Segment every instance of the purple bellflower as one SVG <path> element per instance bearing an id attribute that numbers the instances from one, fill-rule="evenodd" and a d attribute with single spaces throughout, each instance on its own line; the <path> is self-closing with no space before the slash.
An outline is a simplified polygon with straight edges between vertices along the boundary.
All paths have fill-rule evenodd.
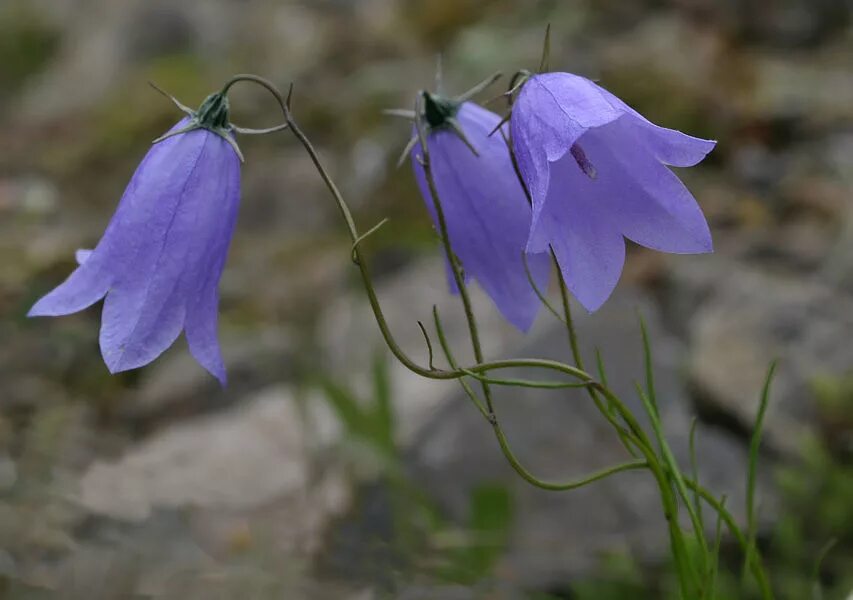
<path id="1" fill-rule="evenodd" d="M 228 101 L 223 93 L 210 95 L 196 112 L 179 105 L 189 114 L 152 146 L 137 169 L 95 250 L 77 251 L 79 265 L 64 282 L 38 301 L 29 312 L 29 316 L 58 316 L 79 312 L 105 297 L 100 332 L 100 348 L 107 367 L 114 373 L 145 366 L 172 345 L 181 332 L 185 331 L 191 354 L 224 385 L 227 378 L 218 343 L 217 326 L 219 295 L 218 286 L 238 213 L 240 190 L 240 155 L 232 136 L 234 129 L 228 122 Z"/>
<path id="2" fill-rule="evenodd" d="M 530 328 L 541 306 L 525 270 L 524 252 L 531 221 L 531 209 L 513 167 L 507 145 L 500 135 L 489 136 L 502 120 L 499 116 L 469 101 L 454 100 L 424 92 L 424 116 L 431 167 L 452 250 L 461 263 L 466 280 L 475 279 L 508 321 L 524 332 Z M 415 143 L 411 151 L 412 163 L 420 190 L 434 223 L 438 228 L 438 219 L 423 168 L 418 159 L 421 154 L 420 143 Z M 530 276 L 541 289 L 547 284 L 550 268 L 547 255 L 539 253 L 527 256 Z M 451 292 L 458 293 L 452 277 L 450 277 Z"/>
<path id="3" fill-rule="evenodd" d="M 527 246 L 528 252 L 539 252 L 552 248 L 569 290 L 589 312 L 598 309 L 612 293 L 621 274 L 625 258 L 625 238 L 652 249 L 672 253 L 711 253 L 712 243 L 707 222 L 695 199 L 668 166 L 687 167 L 697 164 L 713 149 L 715 143 L 654 125 L 616 97 L 586 78 L 566 73 L 547 73 L 531 76 L 522 87 L 511 113 L 510 128 L 519 170 L 531 194 L 533 205 L 532 225 Z"/>

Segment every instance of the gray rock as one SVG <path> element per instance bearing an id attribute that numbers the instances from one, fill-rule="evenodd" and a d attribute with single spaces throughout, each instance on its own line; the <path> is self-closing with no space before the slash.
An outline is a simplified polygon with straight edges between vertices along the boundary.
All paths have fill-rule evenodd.
<path id="1" fill-rule="evenodd" d="M 746 432 L 752 427 L 769 361 L 775 357 L 779 362 L 766 420 L 766 442 L 775 449 L 787 453 L 796 453 L 803 435 L 813 430 L 815 417 L 810 385 L 812 378 L 822 375 L 839 375 L 848 371 L 853 363 L 853 348 L 849 342 L 853 329 L 853 301 L 820 283 L 764 274 L 728 264 L 723 267 L 725 277 L 711 277 L 707 281 L 716 281 L 715 289 L 698 310 L 691 328 L 690 379 L 706 409 L 732 419 Z"/>
<path id="2" fill-rule="evenodd" d="M 311 471 L 309 460 L 311 445 L 327 445 L 338 437 L 338 424 L 325 413 L 318 418 L 316 431 L 306 430 L 294 395 L 288 388 L 271 388 L 234 409 L 168 428 L 155 434 L 114 462 L 97 461 L 88 468 L 79 481 L 78 502 L 93 514 L 131 522 L 142 522 L 158 509 L 202 508 L 229 511 L 245 511 L 287 498 L 297 499 L 310 487 Z M 318 497 L 304 504 L 305 509 L 325 511 Z M 302 527 L 317 520 L 304 515 L 297 520 Z M 339 506 L 340 498 L 329 498 L 334 506 Z M 323 404 L 314 401 L 310 406 L 319 409 Z"/>

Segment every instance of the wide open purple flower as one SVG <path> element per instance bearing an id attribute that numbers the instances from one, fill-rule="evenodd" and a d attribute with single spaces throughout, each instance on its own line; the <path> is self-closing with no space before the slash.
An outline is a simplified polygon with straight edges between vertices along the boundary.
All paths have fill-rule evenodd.
<path id="1" fill-rule="evenodd" d="M 112 373 L 140 367 L 154 360 L 185 330 L 191 355 L 224 385 L 226 377 L 217 337 L 218 287 L 237 215 L 240 189 L 240 160 L 226 129 L 206 127 L 203 104 L 198 116 L 194 114 L 178 123 L 163 140 L 153 145 L 134 174 L 104 234 L 93 251 L 77 251 L 79 266 L 66 281 L 38 301 L 29 312 L 29 316 L 60 316 L 80 311 L 105 297 L 99 345 L 105 362 Z M 227 125 L 227 101 L 222 98 L 225 112 L 216 118 Z"/>
<path id="2" fill-rule="evenodd" d="M 500 135 L 489 135 L 501 121 L 499 116 L 471 102 L 459 103 L 433 95 L 424 94 L 428 132 L 427 140 L 432 170 L 452 249 L 462 264 L 466 279 L 475 278 L 507 320 L 523 332 L 530 328 L 541 305 L 528 279 L 524 264 L 523 255 L 531 223 L 531 209 L 513 168 L 508 149 Z M 412 162 L 421 193 L 436 226 L 438 221 L 422 165 L 416 160 L 421 153 L 420 143 L 411 150 Z M 527 260 L 531 276 L 540 288 L 546 285 L 549 273 L 548 257 L 544 254 L 531 254 Z M 451 290 L 457 292 L 455 282 L 450 277 Z"/>
<path id="3" fill-rule="evenodd" d="M 531 76 L 522 88 L 511 113 L 511 134 L 520 170 L 533 198 L 533 218 L 527 250 L 536 253 L 552 247 L 569 289 L 590 312 L 598 309 L 616 287 L 625 259 L 624 237 L 644 246 L 669 253 L 704 253 L 713 251 L 711 237 L 704 215 L 691 194 L 667 166 L 686 167 L 696 165 L 713 149 L 715 142 L 692 137 L 676 131 L 654 125 L 613 95 L 587 79 L 567 73 L 549 73 Z"/>

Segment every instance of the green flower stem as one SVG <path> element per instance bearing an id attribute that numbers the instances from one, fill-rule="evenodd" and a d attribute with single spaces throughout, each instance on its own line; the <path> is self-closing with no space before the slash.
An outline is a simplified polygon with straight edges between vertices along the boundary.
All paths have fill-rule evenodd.
<path id="1" fill-rule="evenodd" d="M 494 385 L 541 389 L 556 389 L 579 388 L 590 386 L 592 382 L 570 382 L 548 381 L 540 381 L 524 379 L 506 379 L 490 378 L 463 368 L 461 370 L 471 377 L 478 380 Z"/>
<path id="2" fill-rule="evenodd" d="M 437 306 L 433 305 L 433 318 L 440 345 L 451 368 L 457 370 L 457 364 L 447 340 L 439 315 Z M 459 382 L 466 394 L 471 400 L 485 419 L 490 420 L 489 412 L 479 399 L 468 383 L 464 378 L 459 378 Z"/>
<path id="3" fill-rule="evenodd" d="M 722 519 L 730 533 L 735 539 L 745 555 L 749 556 L 750 569 L 758 585 L 763 600 L 772 600 L 774 597 L 761 560 L 757 552 L 750 552 L 750 547 L 747 537 L 740 528 L 733 516 L 725 507 L 724 502 L 718 499 L 709 491 L 688 477 L 684 479 L 687 487 L 697 492 L 700 496 Z"/>
<path id="4" fill-rule="evenodd" d="M 649 467 L 661 488 L 665 515 L 672 526 L 677 502 L 668 483 L 669 476 L 652 449 L 650 441 L 628 409 L 609 388 L 586 373 L 579 362 L 578 367 L 547 359 L 524 358 L 483 362 L 469 301 L 464 302 L 471 317 L 473 342 L 477 364 L 460 369 L 447 352 L 449 348 L 443 332 L 439 330 L 439 338 L 451 364 L 451 370 L 438 369 L 422 366 L 408 356 L 399 346 L 393 337 L 378 300 L 366 262 L 359 246 L 364 237 L 359 234 L 351 212 L 336 185 L 324 167 L 315 148 L 294 119 L 287 100 L 271 82 L 255 75 L 243 74 L 232 77 L 223 88 L 223 94 L 239 81 L 252 82 L 265 88 L 274 96 L 284 115 L 288 127 L 305 149 L 327 188 L 331 193 L 344 220 L 353 246 L 353 256 L 358 266 L 368 299 L 384 341 L 396 358 L 408 369 L 427 378 L 443 380 L 458 379 L 477 403 L 476 397 L 463 378 L 472 373 L 481 374 L 496 370 L 521 367 L 546 369 L 565 374 L 589 384 L 590 391 L 601 393 L 615 412 L 624 420 L 628 428 L 624 429 L 610 410 L 602 411 L 609 422 L 646 458 L 614 466 L 569 483 L 557 484 L 546 482 L 530 474 L 516 459 L 510 448 L 491 407 L 491 399 L 489 394 L 487 408 L 477 404 L 483 415 L 490 419 L 501 448 L 511 465 L 526 481 L 542 489 L 572 489 L 622 471 Z M 749 544 L 732 516 L 716 498 L 690 478 L 684 478 L 685 485 L 694 490 L 715 510 L 744 550 L 748 552 Z M 750 566 L 765 600 L 773 597 L 757 552 L 748 557 Z M 672 540 L 677 559 L 687 553 L 677 538 Z M 459 277 L 458 266 L 453 260 L 455 276 Z M 487 390 L 489 383 L 481 382 Z M 459 285 L 461 293 L 466 286 Z"/>
<path id="5" fill-rule="evenodd" d="M 695 588 L 696 575 L 692 571 L 684 541 L 677 519 L 678 504 L 666 475 L 647 437 L 626 406 L 612 393 L 605 394 L 609 406 L 601 401 L 594 386 L 588 386 L 587 391 L 599 411 L 613 426 L 623 445 L 629 453 L 635 456 L 634 446 L 645 456 L 648 468 L 652 471 L 659 486 L 665 515 L 669 527 L 674 558 L 678 566 L 679 575 L 682 579 L 682 591 L 686 593 Z M 564 315 L 562 320 L 566 327 L 571 350 L 575 364 L 580 371 L 584 371 L 584 365 L 572 317 L 567 287 L 552 248 L 551 255 L 557 271 Z M 522 176 L 510 137 L 501 128 L 501 133 L 507 145 L 514 170 L 528 201 L 532 205 L 532 197 Z M 617 409 L 633 433 L 633 446 L 628 434 L 615 419 L 613 413 Z M 510 91 L 507 96 L 510 113 L 513 107 L 513 97 Z M 543 56 L 547 54 L 547 43 Z"/>
<path id="6" fill-rule="evenodd" d="M 367 263 L 361 251 L 361 243 L 364 238 L 359 232 L 350 209 L 335 183 L 324 166 L 314 146 L 298 125 L 289 107 L 289 103 L 273 83 L 264 78 L 250 74 L 239 74 L 232 77 L 222 88 L 226 92 L 237 82 L 250 82 L 261 86 L 268 90 L 276 100 L 284 115 L 288 128 L 302 145 L 308 154 L 325 185 L 331 194 L 344 221 L 353 246 L 353 256 L 359 269 L 368 300 L 385 343 L 397 359 L 406 367 L 417 374 L 427 378 L 444 380 L 459 379 L 465 376 L 464 371 L 457 369 L 450 370 L 436 369 L 422 366 L 408 356 L 400 347 L 394 338 L 383 312 L 374 288 Z M 564 365 L 555 361 L 546 361 L 539 359 L 517 359 L 513 361 L 479 362 L 465 369 L 479 373 L 501 368 L 518 367 L 550 368 L 587 381 L 594 380 L 591 376 L 568 365 Z"/>
<path id="7" fill-rule="evenodd" d="M 659 488 L 664 515 L 669 529 L 671 546 L 681 584 L 682 594 L 686 594 L 685 599 L 696 597 L 694 591 L 700 588 L 701 584 L 697 575 L 693 569 L 678 520 L 678 504 L 677 497 L 669 482 L 671 474 L 661 462 L 654 450 L 651 442 L 628 407 L 611 390 L 601 385 L 596 385 L 597 390 L 601 392 L 626 423 L 629 429 L 630 439 L 645 458 Z M 603 411 L 605 416 L 607 418 L 607 411 Z"/>
<path id="8" fill-rule="evenodd" d="M 432 172 L 424 123 L 420 117 L 422 112 L 421 105 L 423 95 L 419 95 L 415 108 L 416 118 L 415 122 L 421 150 L 420 160 L 438 221 L 440 235 L 445 252 L 450 263 L 468 324 L 469 333 L 475 358 L 478 363 L 483 363 L 483 357 L 479 334 L 469 295 L 459 263 L 453 252 L 443 211 Z M 489 419 L 502 451 L 510 464 L 522 478 L 539 488 L 554 491 L 574 489 L 623 470 L 643 468 L 647 465 L 646 461 L 639 460 L 609 468 L 582 479 L 563 484 L 546 482 L 532 475 L 519 461 L 511 449 L 494 410 L 494 406 L 489 383 L 486 378 L 479 378 L 486 404 Z M 575 371 L 573 375 L 589 376 L 581 371 Z M 469 397 L 474 393 L 468 388 Z M 585 383 L 592 385 L 591 381 L 587 379 Z M 447 350 L 446 344 L 442 344 L 443 349 Z M 438 324 L 437 311 L 434 312 Z M 475 369 L 465 370 L 473 373 Z"/>
<path id="9" fill-rule="evenodd" d="M 520 477 L 535 487 L 549 491 L 566 491 L 578 488 L 623 471 L 640 469 L 648 467 L 644 460 L 637 460 L 616 465 L 570 481 L 558 483 L 543 480 L 535 476 L 520 463 L 511 448 L 497 418 L 489 419 L 489 414 L 480 402 L 476 395 L 464 379 L 459 380 L 466 393 L 477 406 L 483 416 L 491 421 L 502 452 L 510 465 Z M 433 314 L 436 330 L 440 344 L 451 367 L 456 369 L 456 362 L 446 339 L 437 308 L 433 306 Z"/>
<path id="10" fill-rule="evenodd" d="M 562 321 L 565 325 L 568 333 L 569 343 L 575 364 L 580 370 L 585 370 L 583 359 L 579 347 L 578 338 L 574 325 L 568 291 L 565 281 L 553 250 L 550 249 L 551 257 L 557 272 L 563 312 L 563 317 Z M 590 397 L 600 412 L 607 418 L 608 413 L 613 414 L 613 405 L 606 406 L 592 387 L 586 389 Z M 635 450 L 618 428 L 617 433 L 623 446 L 631 455 L 636 457 Z M 511 150 L 512 155 L 515 152 Z"/>
<path id="11" fill-rule="evenodd" d="M 424 98 L 429 96 L 421 92 L 417 97 L 415 108 L 415 124 L 420 145 L 420 160 L 425 176 L 433 205 L 436 212 L 439 228 L 439 233 L 446 256 L 449 262 L 464 311 L 475 360 L 478 364 L 483 362 L 482 348 L 475 316 L 459 262 L 452 249 L 443 208 L 440 202 L 431 167 L 431 163 L 423 117 L 423 106 Z M 494 422 L 494 409 L 489 384 L 480 380 L 490 420 Z"/>

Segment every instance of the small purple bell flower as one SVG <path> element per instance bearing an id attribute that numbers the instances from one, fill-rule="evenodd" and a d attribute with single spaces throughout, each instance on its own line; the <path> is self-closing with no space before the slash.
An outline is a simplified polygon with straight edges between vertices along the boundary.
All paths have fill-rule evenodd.
<path id="1" fill-rule="evenodd" d="M 475 279 L 508 321 L 523 332 L 529 330 L 542 304 L 530 283 L 523 259 L 531 222 L 531 208 L 514 170 L 507 145 L 500 135 L 489 136 L 501 121 L 501 117 L 471 102 L 424 93 L 424 115 L 432 173 L 447 226 L 451 247 L 461 263 L 466 280 Z M 419 142 L 411 150 L 412 163 L 420 190 L 433 221 L 438 227 L 438 221 L 423 167 L 417 159 L 422 153 Z M 526 257 L 531 277 L 540 289 L 546 288 L 550 270 L 548 254 L 540 253 Z M 451 276 L 451 290 L 458 293 Z"/>
<path id="2" fill-rule="evenodd" d="M 100 349 L 108 369 L 113 373 L 145 366 L 170 347 L 182 331 L 186 332 L 189 348 L 195 359 L 224 385 L 227 380 L 218 342 L 217 327 L 219 295 L 218 287 L 236 220 L 240 196 L 240 157 L 228 119 L 228 100 L 222 92 L 209 96 L 197 112 L 182 107 L 189 115 L 152 146 L 133 176 L 101 240 L 93 250 L 76 252 L 79 265 L 66 281 L 38 301 L 30 310 L 28 316 L 58 316 L 79 312 L 105 297 L 100 336 Z"/>
<path id="3" fill-rule="evenodd" d="M 510 127 L 519 169 L 533 199 L 533 213 L 527 251 L 540 252 L 552 247 L 566 283 L 575 297 L 591 312 L 599 308 L 611 294 L 620 277 L 625 259 L 625 238 L 652 249 L 672 253 L 712 253 L 712 242 L 707 222 L 695 199 L 668 166 L 689 167 L 699 163 L 713 148 L 715 143 L 654 125 L 610 93 L 586 78 L 566 73 L 547 73 L 530 76 L 521 88 L 511 114 Z"/>

